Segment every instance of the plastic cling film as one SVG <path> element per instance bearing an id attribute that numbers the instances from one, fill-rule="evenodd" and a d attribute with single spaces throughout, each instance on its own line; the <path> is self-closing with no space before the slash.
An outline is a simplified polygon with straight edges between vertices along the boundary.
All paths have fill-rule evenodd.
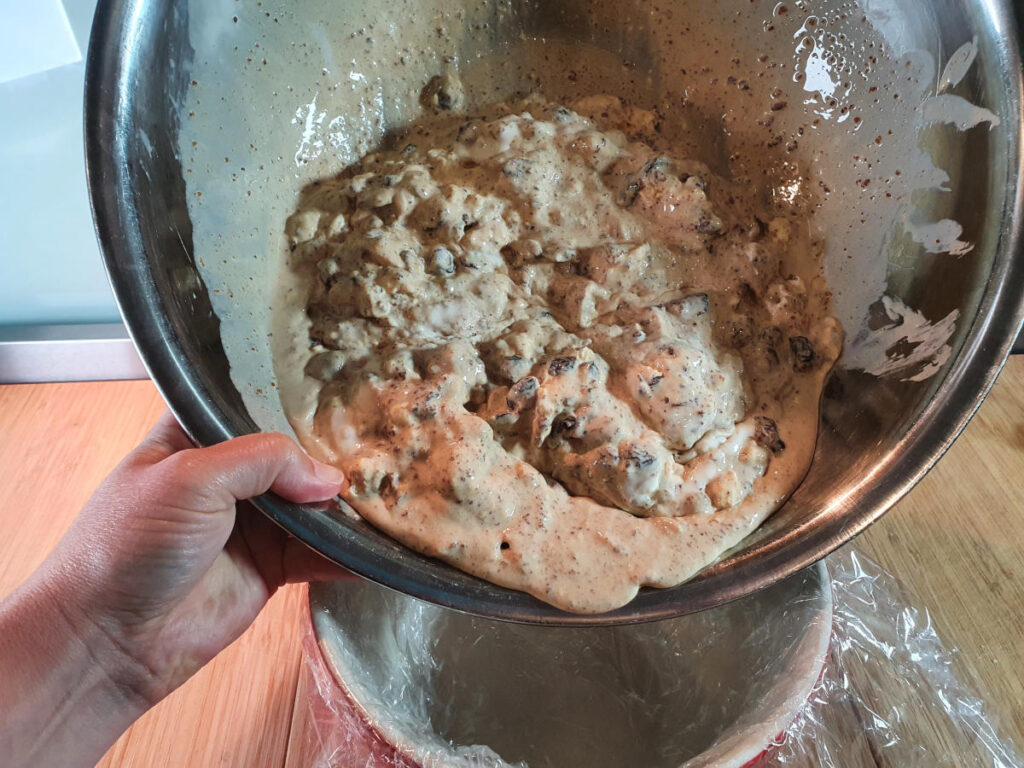
<path id="1" fill-rule="evenodd" d="M 305 705 L 307 709 L 304 753 L 307 757 L 308 768 L 330 768 L 356 766 L 363 768 L 415 768 L 415 764 L 403 757 L 381 737 L 369 724 L 355 704 L 343 691 L 327 666 L 319 649 L 307 613 L 303 628 L 303 647 L 305 662 L 302 672 L 307 693 Z"/>
<path id="2" fill-rule="evenodd" d="M 980 766 L 1008 768 L 1024 765 L 1021 754 L 1013 743 L 1002 738 L 975 685 L 959 676 L 954 662 L 956 651 L 945 646 L 934 627 L 928 610 L 914 607 L 894 577 L 849 546 L 828 558 L 834 604 L 832 642 L 828 662 L 820 684 L 781 740 L 757 766 L 826 766 L 830 768 L 881 765 L 905 768 Z"/>
<path id="3" fill-rule="evenodd" d="M 1024 765 L 1017 748 L 1002 736 L 975 687 L 958 672 L 955 651 L 944 646 L 926 609 L 915 608 L 895 579 L 850 546 L 826 559 L 831 585 L 818 580 L 769 588 L 771 598 L 748 598 L 702 614 L 640 628 L 618 627 L 584 630 L 509 626 L 461 616 L 367 584 L 364 598 L 331 601 L 319 587 L 313 602 L 321 638 L 307 620 L 304 641 L 307 697 L 306 762 L 312 768 L 482 768 L 628 765 L 632 768 L 732 768 L 900 766 L 988 766 L 1006 768 Z M 505 717 L 519 705 L 543 712 L 560 744 L 519 725 L 504 742 L 490 745 L 439 735 L 473 731 L 473 720 L 493 715 L 495 704 L 478 693 L 467 700 L 450 679 L 483 675 L 509 702 Z M 736 683 L 752 677 L 772 677 L 780 668 L 811 675 L 795 703 L 780 726 L 777 689 Z M 325 650 L 323 617 L 344 609 L 350 612 L 342 623 L 358 629 L 344 638 L 352 651 Z M 551 715 L 565 702 L 545 702 L 567 683 L 586 691 L 585 706 L 605 713 Z M 566 679 L 551 681 L 551 655 L 566 669 Z M 353 660 L 380 667 L 376 675 L 365 676 Z M 532 669 L 523 661 L 543 652 L 550 658 Z M 745 713 L 731 721 L 722 712 L 738 705 Z M 517 668 L 515 675 L 487 671 L 508 664 Z M 580 722 L 598 723 L 607 714 L 606 727 L 581 729 Z M 678 657 L 685 661 L 665 675 L 666 661 Z M 752 744 L 750 733 L 777 734 Z M 519 753 L 508 745 L 517 740 L 526 745 Z M 495 631 L 508 642 L 495 646 Z M 368 679 L 380 689 L 366 689 Z"/>

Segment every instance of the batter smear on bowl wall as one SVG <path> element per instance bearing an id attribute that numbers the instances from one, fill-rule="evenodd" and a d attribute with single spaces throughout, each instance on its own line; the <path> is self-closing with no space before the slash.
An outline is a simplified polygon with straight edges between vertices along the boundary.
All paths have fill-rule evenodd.
<path id="1" fill-rule="evenodd" d="M 350 502 L 362 517 L 408 546 L 500 585 L 522 590 L 567 611 L 596 614 L 622 606 L 643 586 L 671 587 L 691 577 L 749 534 L 787 498 L 805 474 L 813 453 L 822 383 L 842 348 L 842 336 L 821 271 L 819 244 L 812 240 L 805 203 L 766 199 L 751 183 L 714 176 L 699 159 L 677 156 L 660 134 L 657 115 L 608 96 L 589 97 L 565 106 L 530 98 L 463 115 L 460 82 L 447 76 L 433 79 L 423 94 L 431 114 L 336 176 L 308 186 L 287 225 L 291 252 L 287 308 L 297 341 L 279 365 L 306 371 L 281 397 L 300 440 L 313 455 L 343 468 L 352 483 Z"/>

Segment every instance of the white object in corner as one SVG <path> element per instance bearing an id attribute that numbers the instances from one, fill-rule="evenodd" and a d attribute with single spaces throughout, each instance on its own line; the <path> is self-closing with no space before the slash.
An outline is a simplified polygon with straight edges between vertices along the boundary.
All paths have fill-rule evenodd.
<path id="1" fill-rule="evenodd" d="M 61 0 L 0 0 L 0 84 L 81 61 L 82 56 Z"/>

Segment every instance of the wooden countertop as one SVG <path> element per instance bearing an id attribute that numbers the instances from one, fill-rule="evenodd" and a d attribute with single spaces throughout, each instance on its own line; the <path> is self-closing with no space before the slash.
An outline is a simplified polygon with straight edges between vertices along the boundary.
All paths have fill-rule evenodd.
<path id="1" fill-rule="evenodd" d="M 946 646 L 960 649 L 954 663 L 978 682 L 1004 733 L 1024 744 L 1024 556 L 1024 356 L 1010 361 L 986 403 L 953 448 L 911 494 L 856 541 L 859 549 L 896 576 L 913 596 L 915 607 L 928 609 Z M 303 768 L 310 764 L 305 682 L 302 672 L 300 621 L 304 607 L 304 587 L 288 587 L 275 596 L 254 625 L 241 639 L 129 730 L 99 764 L 105 768 L 178 768 L 182 767 Z M 0 465 L 6 482 L 0 483 L 0 596 L 6 595 L 43 560 L 97 484 L 138 441 L 163 410 L 162 401 L 149 381 L 0 386 Z"/>

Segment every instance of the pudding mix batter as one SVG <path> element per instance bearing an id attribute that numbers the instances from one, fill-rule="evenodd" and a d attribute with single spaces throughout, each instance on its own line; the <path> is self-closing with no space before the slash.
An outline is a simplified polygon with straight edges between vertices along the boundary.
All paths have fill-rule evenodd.
<path id="1" fill-rule="evenodd" d="M 465 114 L 462 86 L 454 77 L 438 77 L 422 93 L 428 116 L 335 177 L 309 186 L 288 223 L 292 288 L 285 306 L 297 341 L 278 367 L 304 367 L 306 376 L 282 398 L 297 434 L 309 452 L 344 469 L 352 484 L 349 500 L 360 515 L 406 545 L 492 582 L 524 591 L 570 612 L 595 613 L 625 605 L 642 586 L 671 587 L 693 576 L 754 530 L 795 488 L 811 463 L 823 380 L 841 350 L 842 332 L 820 273 L 820 253 L 799 203 L 769 202 L 750 184 L 715 176 L 698 159 L 674 155 L 656 114 L 598 95 L 564 106 L 532 98 Z"/>

